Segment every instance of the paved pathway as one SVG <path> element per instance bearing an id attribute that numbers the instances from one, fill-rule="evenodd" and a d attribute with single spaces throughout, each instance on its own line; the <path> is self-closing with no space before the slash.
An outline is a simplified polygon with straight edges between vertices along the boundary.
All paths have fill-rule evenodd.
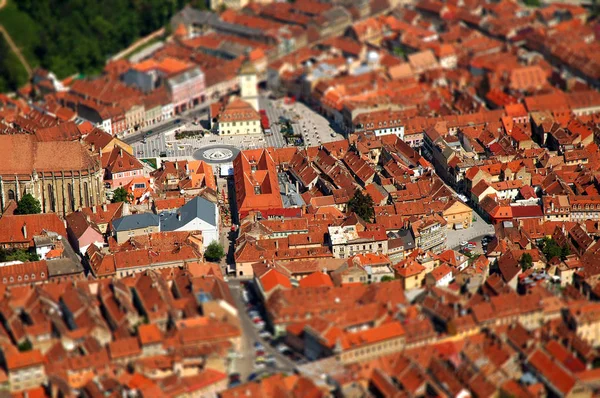
<path id="1" fill-rule="evenodd" d="M 121 51 L 111 58 L 111 60 L 118 60 L 128 55 L 133 52 L 138 48 L 144 45 L 150 41 L 158 37 L 162 36 L 165 32 L 165 28 L 164 27 L 155 31 L 144 37 L 139 39 L 125 49 Z"/>

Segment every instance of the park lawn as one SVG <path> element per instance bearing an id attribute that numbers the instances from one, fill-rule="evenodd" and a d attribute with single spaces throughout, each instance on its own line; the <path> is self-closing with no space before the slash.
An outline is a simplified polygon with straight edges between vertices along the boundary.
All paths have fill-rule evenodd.
<path id="1" fill-rule="evenodd" d="M 34 49 L 39 41 L 39 29 L 35 21 L 28 15 L 19 10 L 14 0 L 7 0 L 6 6 L 0 10 L 0 23 L 8 32 L 15 43 L 20 49 L 32 68 L 39 66 L 39 61 L 34 53 Z"/>

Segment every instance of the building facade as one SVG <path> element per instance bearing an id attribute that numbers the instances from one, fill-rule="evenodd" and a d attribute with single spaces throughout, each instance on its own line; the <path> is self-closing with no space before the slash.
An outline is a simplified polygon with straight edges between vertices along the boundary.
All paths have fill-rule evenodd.
<path id="1" fill-rule="evenodd" d="M 28 135 L 2 135 L 0 139 L 0 146 L 7 151 L 0 167 L 0 204 L 4 209 L 10 200 L 17 202 L 26 194 L 30 194 L 39 200 L 43 213 L 54 212 L 61 215 L 65 215 L 78 209 L 101 204 L 105 199 L 103 180 L 103 171 L 100 161 L 96 155 L 91 155 L 84 146 L 77 142 L 38 142 L 34 136 Z"/>

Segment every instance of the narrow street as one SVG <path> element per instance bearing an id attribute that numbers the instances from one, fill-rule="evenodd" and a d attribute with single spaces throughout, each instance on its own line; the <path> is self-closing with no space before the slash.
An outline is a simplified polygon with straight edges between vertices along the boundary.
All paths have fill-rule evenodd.
<path id="1" fill-rule="evenodd" d="M 238 280 L 230 280 L 228 284 L 237 308 L 243 335 L 242 350 L 241 357 L 234 360 L 231 371 L 240 373 L 242 380 L 246 380 L 249 375 L 254 372 L 254 344 L 257 342 L 263 345 L 265 353 L 272 355 L 277 360 L 277 367 L 268 367 L 259 371 L 266 371 L 290 373 L 295 372 L 296 364 L 282 354 L 259 336 L 259 332 L 250 318 L 246 310 L 246 306 L 242 298 L 242 291 L 243 287 Z"/>

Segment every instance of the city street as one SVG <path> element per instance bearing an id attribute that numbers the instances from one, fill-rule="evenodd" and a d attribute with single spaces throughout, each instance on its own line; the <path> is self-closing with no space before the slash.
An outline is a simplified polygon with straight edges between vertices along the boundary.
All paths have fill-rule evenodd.
<path id="1" fill-rule="evenodd" d="M 237 308 L 243 335 L 242 348 L 242 357 L 233 360 L 230 372 L 235 372 L 240 373 L 242 380 L 247 380 L 247 376 L 256 371 L 254 364 L 255 354 L 254 345 L 256 342 L 260 343 L 264 348 L 265 353 L 271 355 L 276 359 L 277 367 L 268 367 L 264 370 L 278 371 L 288 373 L 293 373 L 297 366 L 292 361 L 281 354 L 266 341 L 260 337 L 254 324 L 248 315 L 245 304 L 242 298 L 242 291 L 245 287 L 236 280 L 230 280 L 228 284 Z"/>

